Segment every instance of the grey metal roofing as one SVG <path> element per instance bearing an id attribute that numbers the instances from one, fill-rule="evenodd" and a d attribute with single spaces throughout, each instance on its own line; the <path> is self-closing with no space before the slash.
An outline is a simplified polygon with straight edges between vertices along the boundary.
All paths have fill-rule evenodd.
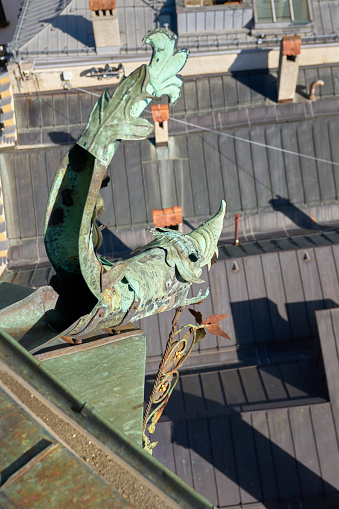
<path id="1" fill-rule="evenodd" d="M 277 105 L 277 71 L 273 70 L 243 71 L 236 71 L 219 75 L 206 75 L 202 74 L 193 78 L 185 77 L 182 89 L 182 94 L 178 101 L 171 110 L 171 116 L 180 118 L 185 117 L 199 116 L 224 111 L 231 111 L 238 108 L 245 108 L 252 109 L 264 106 L 274 106 L 277 111 L 285 112 L 285 119 L 290 116 L 291 112 L 281 106 L 285 106 L 289 108 L 298 107 L 300 102 L 314 108 L 325 108 L 326 104 L 322 100 L 311 103 L 307 101 L 311 83 L 321 78 L 324 82 L 324 86 L 317 89 L 317 95 L 321 99 L 329 99 L 339 96 L 339 65 L 323 65 L 321 66 L 311 66 L 299 68 L 296 92 L 293 104 L 285 105 Z M 268 122 L 278 120 L 279 114 L 265 114 L 268 110 L 261 109 L 256 118 L 251 119 L 255 123 L 261 117 Z M 329 114 L 332 109 L 328 108 L 324 113 Z"/>
<path id="2" fill-rule="evenodd" d="M 201 35 L 208 34 L 214 35 L 214 37 L 219 37 L 221 33 L 229 32 L 229 31 L 249 33 L 248 29 L 253 28 L 253 6 L 252 2 L 244 2 L 240 4 L 227 5 L 214 5 L 204 9 L 198 6 L 196 7 L 192 6 L 185 8 L 183 2 L 176 0 L 177 24 L 177 29 L 179 37 L 191 34 L 197 34 Z"/>
<path id="3" fill-rule="evenodd" d="M 152 209 L 176 205 L 183 206 L 186 231 L 212 214 L 216 209 L 221 198 L 226 198 L 228 209 L 223 238 L 232 237 L 234 229 L 233 213 L 241 213 L 240 234 L 249 240 L 256 240 L 261 232 L 290 231 L 297 227 L 314 228 L 310 215 L 320 224 L 336 221 L 338 216 L 338 171 L 336 166 L 281 153 L 226 137 L 222 133 L 196 132 L 195 134 L 171 136 L 168 148 L 155 148 L 151 140 L 122 144 L 113 163 L 121 168 L 119 175 L 111 170 L 112 182 L 103 192 L 107 209 L 101 220 L 108 226 L 104 233 L 104 254 L 109 257 L 116 257 L 150 240 L 150 235 L 142 229 L 152 225 Z M 336 143 L 339 118 L 335 116 L 338 106 L 338 66 L 323 66 L 318 68 L 303 68 L 299 74 L 299 93 L 303 95 L 312 80 L 321 77 L 326 81 L 321 90 L 322 100 L 307 104 L 299 94 L 300 102 L 289 105 L 275 105 L 273 100 L 274 76 L 266 71 L 249 75 L 238 73 L 184 80 L 182 97 L 171 113 L 174 118 L 191 121 L 197 125 L 220 129 L 221 124 L 252 126 L 246 129 L 224 130 L 225 134 L 233 135 L 338 162 Z M 55 146 L 74 142 L 83 128 L 96 99 L 94 95 L 78 91 L 16 96 L 15 107 L 18 129 L 19 145 L 53 144 L 55 148 L 43 147 L 39 150 L 18 150 L 1 154 L 7 213 L 12 219 L 8 224 L 8 236 L 11 240 L 11 263 L 32 266 L 47 261 L 42 240 L 44 215 L 48 192 L 56 168 L 67 147 Z M 170 134 L 184 132 L 191 127 L 171 121 Z M 285 122 L 305 118 L 310 118 L 299 122 Z"/>
<path id="4" fill-rule="evenodd" d="M 13 47 L 20 48 L 43 30 L 49 23 L 53 22 L 54 18 L 60 13 L 71 0 L 25 0 L 22 7 L 19 19 L 13 38 Z"/>
<path id="5" fill-rule="evenodd" d="M 73 56 L 77 54 L 81 55 L 85 53 L 95 55 L 95 49 L 91 14 L 88 7 L 88 0 L 66 0 L 60 5 L 59 1 L 55 1 L 55 17 L 52 6 L 45 0 L 28 0 L 27 9 L 22 15 L 19 28 L 10 47 L 20 49 L 20 54 L 33 55 L 68 55 Z M 169 21 L 171 25 L 175 21 L 174 0 L 147 3 L 140 0 L 118 0 L 117 4 L 118 10 L 121 45 L 121 55 L 127 52 L 140 53 L 150 52 L 150 48 L 146 49 L 146 45 L 142 43 L 143 36 L 150 30 Z"/>
<path id="6" fill-rule="evenodd" d="M 94 39 L 90 12 L 88 8 L 87 0 L 52 0 L 26 0 L 11 47 L 23 56 L 48 57 L 54 58 L 62 56 L 69 57 L 88 55 L 95 55 Z M 159 0 L 148 2 L 141 0 L 117 0 L 121 42 L 120 56 L 129 54 L 136 55 L 151 51 L 142 42 L 143 36 L 150 30 L 168 23 L 170 28 L 176 33 L 177 27 L 175 0 Z M 181 36 L 179 42 L 180 46 L 190 47 L 191 51 L 210 50 L 244 47 L 257 47 L 257 38 L 250 35 L 250 30 L 246 28 L 236 28 L 237 24 L 233 24 L 235 29 L 229 31 L 225 33 L 212 32 L 205 35 L 204 31 L 195 35 Z M 336 42 L 338 38 L 339 16 L 339 0 L 324 1 L 312 0 L 313 8 L 315 15 L 315 34 L 303 38 L 303 43 L 326 42 Z M 273 47 L 279 45 L 279 37 L 270 36 L 261 41 L 261 46 Z M 234 9 L 235 14 L 245 9 Z"/>
<path id="7" fill-rule="evenodd" d="M 199 372 L 183 373 L 152 439 L 159 439 L 159 444 L 154 450 L 155 456 L 219 507 L 268 507 L 284 509 L 294 507 L 309 509 L 338 507 L 339 485 L 338 471 L 339 465 L 338 443 L 339 419 L 338 369 L 339 323 L 339 309 L 316 311 L 316 340 L 313 345 L 313 354 L 309 358 L 267 363 L 270 359 L 241 368 L 233 368 L 226 363 L 215 369 L 205 368 Z"/>
<path id="8" fill-rule="evenodd" d="M 314 17 L 314 21 L 315 29 L 316 34 L 322 34 L 326 35 L 337 34 L 339 33 L 339 4 L 330 0 L 313 0 L 312 3 Z"/>
<path id="9" fill-rule="evenodd" d="M 326 205 L 337 207 L 339 191 L 339 171 L 337 166 L 280 152 L 227 137 L 220 133 L 201 132 L 170 137 L 168 148 L 156 148 L 151 140 L 121 144 L 109 169 L 111 183 L 102 192 L 107 209 L 100 219 L 111 231 L 145 227 L 152 224 L 152 209 L 182 205 L 184 218 L 189 222 L 202 221 L 215 212 L 221 199 L 226 199 L 228 218 L 235 213 L 256 214 L 261 212 Z M 62 156 L 67 149 L 58 147 L 39 150 L 17 150 L 1 154 L 3 187 L 5 195 L 5 206 L 8 210 L 8 238 L 26 238 L 41 235 L 43 230 L 43 214 L 52 177 Z M 332 161 L 339 162 L 337 139 L 339 128 L 339 117 L 322 117 L 310 120 L 231 130 L 224 133 Z M 61 101 L 61 107 L 65 108 L 65 102 Z M 119 166 L 120 172 L 112 171 Z M 316 221 L 325 220 L 317 216 Z"/>
<path id="10" fill-rule="evenodd" d="M 320 101 L 310 102 L 306 101 L 312 82 L 321 78 L 325 84 L 316 90 L 321 99 L 334 100 L 339 94 L 339 65 L 323 66 L 300 68 L 299 72 L 295 103 L 284 105 L 276 105 L 276 94 L 277 73 L 273 71 L 236 72 L 210 76 L 203 75 L 184 79 L 181 97 L 171 111 L 171 117 L 192 119 L 196 116 L 208 116 L 202 120 L 207 127 L 215 127 L 217 123 L 215 116 L 219 113 L 225 113 L 220 117 L 219 124 L 226 126 L 235 122 L 249 121 L 253 124 L 260 122 L 275 122 L 333 113 L 337 109 L 334 103 Z M 15 96 L 15 108 L 20 144 L 52 143 L 54 138 L 46 136 L 49 131 L 66 131 L 76 137 L 80 128 L 85 126 L 90 112 L 97 98 L 103 92 L 104 86 L 85 91 L 73 90 L 62 92 L 54 92 Z M 246 114 L 241 113 L 238 119 L 233 111 L 237 109 L 247 109 Z M 176 130 L 184 127 L 172 123 L 170 132 Z M 40 129 L 43 133 L 43 139 L 32 135 Z M 23 136 L 31 131 L 31 136 Z M 111 93 L 115 88 L 110 86 Z M 263 109 L 263 105 L 271 107 Z"/>
<path id="11" fill-rule="evenodd" d="M 297 371 L 293 371 L 291 364 L 262 366 L 259 373 L 255 368 L 242 371 L 241 378 L 232 370 L 208 373 L 198 376 L 183 376 L 181 382 L 186 391 L 174 399 L 179 414 L 184 404 L 190 414 L 189 418 L 176 418 L 158 423 L 156 432 L 152 438 L 159 441 L 153 453 L 155 457 L 179 475 L 199 492 L 210 499 L 217 507 L 234 509 L 244 507 L 283 509 L 295 508 L 316 509 L 335 509 L 338 505 L 339 487 L 337 474 L 339 465 L 338 460 L 337 423 L 333 417 L 331 403 L 308 404 L 306 397 L 302 405 L 286 408 L 284 403 L 288 402 L 288 397 L 305 394 L 305 384 L 300 368 L 308 365 L 295 363 Z M 280 408 L 240 411 L 241 398 L 245 400 L 280 399 Z M 264 377 L 265 391 L 260 386 L 260 375 Z M 286 374 L 285 380 L 279 376 L 282 368 Z M 228 397 L 231 402 L 230 408 L 224 405 Z M 245 390 L 241 385 L 246 382 Z"/>
<path id="12" fill-rule="evenodd" d="M 318 248 L 312 253 L 310 261 L 305 262 L 300 251 L 277 256 L 252 257 L 244 259 L 244 265 L 232 276 L 226 265 L 227 285 L 219 262 L 215 267 L 219 269 L 213 280 L 219 288 L 219 294 L 212 293 L 212 301 L 218 303 L 213 312 L 225 312 L 229 298 L 225 294 L 225 288 L 229 288 L 239 301 L 237 329 L 243 330 L 242 340 L 237 336 L 239 364 L 235 366 L 219 352 L 218 366 L 214 368 L 208 367 L 208 349 L 205 350 L 204 364 L 200 369 L 182 374 L 152 438 L 159 441 L 152 454 L 220 508 L 257 507 L 317 509 L 321 508 L 335 509 L 339 502 L 339 455 L 338 442 L 339 420 L 339 342 L 338 273 L 339 249 Z M 264 343 L 273 331 L 268 332 L 270 322 L 280 337 L 274 339 L 278 343 L 289 326 L 292 334 L 306 333 L 312 321 L 313 340 L 310 344 L 299 342 L 301 351 L 290 351 L 286 343 L 282 346 L 279 359 Z M 285 303 L 287 314 L 282 322 L 284 307 L 264 300 L 263 279 L 269 293 L 282 303 L 282 293 L 290 300 L 290 304 Z M 255 341 L 257 355 L 251 358 L 241 351 L 242 341 Z M 252 333 L 247 326 L 252 321 Z M 150 379 L 146 394 L 151 390 Z M 299 343 L 294 338 L 293 347 Z"/>
<path id="13" fill-rule="evenodd" d="M 221 324 L 231 338 L 231 341 L 209 335 L 196 347 L 187 362 L 188 366 L 196 366 L 221 364 L 248 363 L 248 359 L 257 364 L 268 363 L 267 359 L 278 349 L 277 355 L 301 345 L 314 336 L 316 332 L 314 310 L 333 308 L 339 306 L 339 245 L 269 253 L 219 261 L 209 272 L 205 270 L 202 277 L 205 282 L 201 289 L 210 288 L 210 297 L 197 308 L 206 317 L 211 315 L 228 313 L 229 317 Z M 168 312 L 149 317 L 139 324 L 146 331 L 148 340 L 147 361 L 147 372 L 155 372 L 168 336 L 172 313 Z M 180 324 L 191 323 L 190 313 L 185 309 Z M 193 289 L 193 295 L 197 293 L 198 286 Z"/>
<path id="14" fill-rule="evenodd" d="M 240 243 L 237 247 L 233 244 L 224 242 L 219 243 L 219 259 L 225 260 L 228 259 L 260 254 L 287 251 L 302 248 L 306 250 L 314 247 L 339 244 L 339 228 L 327 227 L 317 232 L 317 228 L 315 225 L 314 230 L 304 230 L 300 229 L 293 231 L 286 231 L 283 237 L 281 232 L 273 232 L 269 234 L 257 235 L 257 240 L 251 241 L 239 238 Z"/>

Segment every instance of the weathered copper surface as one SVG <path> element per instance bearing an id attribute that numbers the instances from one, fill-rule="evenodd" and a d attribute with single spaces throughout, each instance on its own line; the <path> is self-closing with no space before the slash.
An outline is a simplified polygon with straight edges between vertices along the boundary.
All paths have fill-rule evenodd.
<path id="1" fill-rule="evenodd" d="M 31 508 L 52 506 L 56 508 L 67 507 L 82 507 L 87 508 L 106 507 L 129 508 L 134 507 L 125 500 L 106 482 L 83 462 L 56 440 L 37 422 L 29 415 L 0 387 L 0 409 L 1 423 L 0 446 L 1 450 L 0 465 L 1 476 L 0 485 L 0 507 L 4 508 L 17 507 Z"/>
<path id="2" fill-rule="evenodd" d="M 208 293 L 187 300 L 190 284 L 202 282 L 200 277 L 204 264 L 210 268 L 211 260 L 217 251 L 217 244 L 223 225 L 225 206 L 223 200 L 217 215 L 189 234 L 162 228 L 151 229 L 156 240 L 145 246 L 136 250 L 128 260 L 119 262 L 113 265 L 96 254 L 103 238 L 95 219 L 105 209 L 99 190 L 108 183 L 107 167 L 121 140 L 136 140 L 146 138 L 153 129 L 152 124 L 139 116 L 153 98 L 166 94 L 172 104 L 179 98 L 182 81 L 176 74 L 184 66 L 189 52 L 183 49 L 176 50 L 176 36 L 161 28 L 146 35 L 143 41 L 153 46 L 153 55 L 150 64 L 139 67 L 127 77 L 123 77 L 112 96 L 106 90 L 94 106 L 85 130 L 60 164 L 51 187 L 46 213 L 45 228 L 45 244 L 47 254 L 56 272 L 48 286 L 41 288 L 21 301 L 0 311 L 1 326 L 32 352 L 56 338 L 61 338 L 78 343 L 89 333 L 113 327 L 179 306 L 196 303 L 206 298 Z"/>
<path id="3" fill-rule="evenodd" d="M 144 392 L 146 344 L 146 334 L 142 331 L 138 330 L 122 334 L 91 340 L 80 345 L 56 349 L 36 356 L 37 360 L 42 361 L 44 366 L 60 379 L 78 395 L 97 410 L 102 417 L 122 431 L 129 438 L 140 446 L 142 442 L 142 427 Z"/>

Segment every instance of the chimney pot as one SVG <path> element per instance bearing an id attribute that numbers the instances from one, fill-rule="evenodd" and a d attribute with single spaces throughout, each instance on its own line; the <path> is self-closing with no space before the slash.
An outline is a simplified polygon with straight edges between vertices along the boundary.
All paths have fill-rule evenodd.
<path id="1" fill-rule="evenodd" d="M 116 0 L 89 0 L 89 9 L 92 11 L 101 11 L 112 10 L 116 9 Z"/>
<path id="2" fill-rule="evenodd" d="M 156 122 L 162 123 L 169 120 L 169 108 L 168 104 L 157 104 L 151 106 L 152 116 L 153 121 Z"/>

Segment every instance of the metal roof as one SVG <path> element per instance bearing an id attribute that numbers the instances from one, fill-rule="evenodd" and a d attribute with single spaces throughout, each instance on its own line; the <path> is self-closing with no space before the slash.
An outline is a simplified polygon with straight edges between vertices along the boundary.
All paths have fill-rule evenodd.
<path id="1" fill-rule="evenodd" d="M 308 229 L 311 233 L 338 219 L 338 183 L 337 166 L 276 151 L 230 138 L 234 136 L 328 160 L 339 161 L 336 140 L 339 127 L 339 117 L 335 116 L 338 106 L 338 66 L 324 66 L 317 68 L 303 68 L 299 74 L 299 91 L 302 95 L 313 79 L 320 77 L 326 81 L 321 91 L 323 100 L 307 104 L 299 94 L 300 102 L 276 106 L 273 101 L 274 76 L 267 72 L 201 77 L 184 81 L 183 96 L 173 110 L 172 117 L 211 129 L 219 129 L 223 123 L 230 127 L 239 124 L 246 127 L 216 133 L 206 132 L 170 120 L 170 133 L 185 133 L 193 129 L 195 133 L 170 136 L 168 148 L 155 148 L 152 139 L 121 145 L 110 169 L 112 181 L 103 192 L 107 210 L 100 219 L 105 224 L 103 254 L 111 259 L 123 256 L 139 245 L 147 243 L 152 238 L 143 228 L 152 225 L 152 210 L 176 205 L 183 206 L 184 230 L 188 230 L 214 213 L 222 198 L 226 198 L 227 214 L 222 239 L 228 239 L 234 235 L 234 213 L 241 213 L 240 234 L 247 240 L 259 240 L 261 234 L 277 231 L 293 235 L 295 227 Z M 57 167 L 69 144 L 77 139 L 96 100 L 95 95 L 77 91 L 16 96 L 15 107 L 20 145 L 46 145 L 38 149 L 24 149 L 1 153 L 8 236 L 11 246 L 11 266 L 32 267 L 47 262 L 43 241 L 43 221 L 49 189 Z M 254 243 L 248 252 L 259 249 Z"/>
<path id="2" fill-rule="evenodd" d="M 221 133 L 201 132 L 170 137 L 167 148 L 156 148 L 151 140 L 131 143 L 122 143 L 109 170 L 111 182 L 102 192 L 106 208 L 99 221 L 108 225 L 106 233 L 107 242 L 112 242 L 118 230 L 126 233 L 119 235 L 120 241 L 132 248 L 136 247 L 130 237 L 130 233 L 152 225 L 152 210 L 177 205 L 182 206 L 184 219 L 189 223 L 196 224 L 216 212 L 221 199 L 227 199 L 227 220 L 225 224 L 225 236 L 233 231 L 233 214 L 240 213 L 247 216 L 241 223 L 245 226 L 250 220 L 250 227 L 255 234 L 265 231 L 292 229 L 295 222 L 299 227 L 310 227 L 309 213 L 315 214 L 315 222 L 320 223 L 336 220 L 339 190 L 338 169 L 330 164 L 283 153 L 225 136 Z M 13 246 L 20 240 L 42 238 L 44 217 L 49 187 L 59 162 L 67 147 L 19 150 L 1 153 L 2 179 L 7 217 L 8 237 Z M 339 161 L 339 155 L 336 141 L 339 128 L 339 117 L 333 116 L 280 124 L 276 124 L 224 131 L 228 135 L 258 142 L 328 160 Z M 149 238 L 140 233 L 139 243 Z M 119 167 L 119 172 L 112 170 Z"/>
<path id="3" fill-rule="evenodd" d="M 337 104 L 328 102 L 339 96 L 339 65 L 323 66 L 300 68 L 295 99 L 295 103 L 277 105 L 276 97 L 277 72 L 262 70 L 249 73 L 245 72 L 236 72 L 210 76 L 204 75 L 184 79 L 181 96 L 175 106 L 171 108 L 171 117 L 193 121 L 196 116 L 205 117 L 199 121 L 208 127 L 225 126 L 248 123 L 252 124 L 294 120 L 321 115 L 328 115 L 335 112 Z M 106 87 L 102 86 L 84 91 L 74 90 L 44 93 L 15 95 L 15 107 L 19 145 L 62 143 L 70 143 L 67 133 L 76 138 L 80 129 L 86 125 L 89 114 L 97 98 Z M 307 102 L 311 82 L 321 78 L 325 84 L 317 90 L 319 97 L 328 101 Z M 170 132 L 185 131 L 185 127 L 171 122 Z M 246 113 L 235 114 L 236 109 L 248 109 Z M 111 94 L 115 87 L 110 87 Z M 38 135 L 40 129 L 43 134 Z M 61 132 L 65 133 L 62 139 Z M 197 124 L 199 119 L 195 118 Z"/>
<path id="4" fill-rule="evenodd" d="M 49 55 L 53 57 L 64 55 L 70 56 L 88 54 L 96 55 L 95 50 L 93 30 L 88 0 L 65 0 L 62 4 L 55 2 L 55 15 L 51 16 L 53 8 L 47 0 L 27 0 L 27 9 L 23 11 L 17 32 L 10 47 L 20 50 L 20 54 L 30 56 L 44 56 Z M 143 36 L 150 30 L 166 22 L 168 17 L 175 15 L 174 6 L 174 0 L 169 2 L 161 1 L 146 3 L 141 0 L 117 1 L 119 21 L 121 46 L 121 54 L 146 52 L 146 45 L 142 43 Z M 148 52 L 152 51 L 148 48 Z"/>
<path id="5" fill-rule="evenodd" d="M 338 475 L 339 461 L 337 433 L 339 428 L 338 385 L 338 363 L 339 309 L 316 311 L 317 339 L 313 347 L 313 357 L 276 362 L 268 358 L 247 367 L 235 368 L 224 365 L 213 370 L 206 368 L 199 372 L 183 373 L 162 419 L 151 439 L 159 439 L 154 455 L 191 485 L 220 507 L 242 507 L 246 504 L 251 504 L 255 507 L 264 507 L 269 501 L 269 507 L 279 509 L 290 507 L 317 507 L 332 508 L 338 504 L 339 488 Z M 323 358 L 324 366 L 318 359 Z"/>
<path id="6" fill-rule="evenodd" d="M 214 369 L 207 366 L 209 350 L 205 350 L 204 365 L 193 371 L 182 374 L 152 438 L 159 441 L 153 453 L 157 458 L 220 508 L 267 507 L 283 509 L 293 507 L 331 509 L 339 504 L 339 480 L 337 474 L 339 467 L 338 433 L 339 429 L 339 366 L 338 249 L 332 252 L 327 248 L 319 248 L 312 254 L 311 261 L 304 262 L 301 251 L 280 255 L 279 265 L 269 256 L 246 258 L 241 268 L 247 281 L 248 295 L 242 282 L 230 281 L 240 276 L 226 271 L 230 290 L 239 298 L 238 327 L 244 330 L 243 340 L 251 341 L 247 323 L 252 320 L 257 355 L 251 357 L 238 350 L 239 364 L 234 366 L 218 352 L 219 364 Z M 269 320 L 264 310 L 264 299 L 252 299 L 260 296 L 261 270 L 270 276 L 266 281 L 267 291 L 279 298 L 283 292 L 290 301 L 285 319 L 282 319 L 282 309 L 268 302 L 266 310 L 270 312 L 275 333 L 282 334 L 285 327 L 295 334 L 296 328 L 306 333 L 312 319 L 314 340 L 309 343 L 295 341 L 291 345 L 283 344 L 279 356 L 265 345 Z M 218 303 L 218 311 L 226 312 L 227 297 L 221 302 L 221 296 L 212 292 L 212 301 Z M 226 286 L 218 263 L 219 271 L 214 280 L 224 292 Z M 237 336 L 238 347 L 242 347 L 241 338 Z M 149 380 L 147 393 L 152 388 Z"/>
<path id="7" fill-rule="evenodd" d="M 203 376 L 182 377 L 181 384 L 187 386 L 187 391 L 173 401 L 180 408 L 179 403 L 188 404 L 190 411 L 195 405 L 195 416 L 203 406 L 208 416 L 184 418 L 160 422 L 152 439 L 160 440 L 153 454 L 200 493 L 206 496 L 219 508 L 266 507 L 277 509 L 286 509 L 290 507 L 320 508 L 335 508 L 338 504 L 338 445 L 331 403 L 308 404 L 306 399 L 303 405 L 286 408 L 282 400 L 280 408 L 263 410 L 239 411 L 235 404 L 229 412 L 224 402 L 227 397 L 231 398 L 241 391 L 241 381 L 236 372 L 226 371 L 219 373 L 207 373 Z M 259 372 L 265 376 L 266 389 L 272 398 L 283 397 L 287 387 L 276 372 L 277 366 L 263 366 Z M 260 398 L 259 386 L 255 384 L 257 371 L 243 370 L 242 376 L 246 381 L 246 397 Z M 303 392 L 303 380 L 297 379 L 289 364 L 281 366 L 290 377 L 287 390 L 291 395 Z"/>
<path id="8" fill-rule="evenodd" d="M 312 5 L 314 17 L 315 32 L 318 34 L 330 35 L 339 33 L 339 6 L 337 2 L 332 3 L 331 0 L 313 0 Z"/>
<path id="9" fill-rule="evenodd" d="M 45 0 L 26 0 L 11 47 L 23 56 L 45 58 L 73 57 L 87 55 L 96 55 L 91 17 L 87 0 L 53 0 L 53 2 Z M 120 55 L 133 55 L 144 54 L 151 51 L 142 42 L 143 36 L 150 30 L 166 24 L 176 33 L 177 23 L 175 0 L 159 0 L 148 2 L 141 0 L 117 0 L 121 44 Z M 199 30 L 194 34 L 180 34 L 179 45 L 190 49 L 194 52 L 224 49 L 257 48 L 257 37 L 250 35 L 250 24 L 249 14 L 252 9 L 232 8 L 233 18 L 228 30 L 218 31 L 212 30 L 208 33 Z M 339 16 L 339 0 L 326 1 L 312 0 L 315 17 L 315 33 L 302 39 L 304 44 L 311 43 L 336 42 L 338 38 Z M 270 47 L 279 45 L 279 36 L 269 36 L 261 40 L 261 47 Z"/>
<path id="10" fill-rule="evenodd" d="M 25 0 L 13 38 L 12 45 L 13 49 L 19 49 L 32 39 L 49 25 L 57 16 L 72 0 Z"/>
<path id="11" fill-rule="evenodd" d="M 191 6 L 187 8 L 184 6 L 184 2 L 179 2 L 176 0 L 177 20 L 178 35 L 180 36 L 191 33 L 208 34 L 218 36 L 220 33 L 233 30 L 235 32 L 253 27 L 253 7 L 252 2 L 245 2 L 238 5 L 236 4 L 231 6 L 219 4 L 207 7 L 205 9 L 198 6 L 195 8 Z"/>

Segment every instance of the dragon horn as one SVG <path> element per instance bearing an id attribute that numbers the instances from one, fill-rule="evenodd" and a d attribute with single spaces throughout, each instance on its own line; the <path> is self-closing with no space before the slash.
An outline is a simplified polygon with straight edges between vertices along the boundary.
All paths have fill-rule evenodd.
<path id="1" fill-rule="evenodd" d="M 218 212 L 210 219 L 202 224 L 190 233 L 187 235 L 190 237 L 196 242 L 198 251 L 202 258 L 200 266 L 208 265 L 208 271 L 210 268 L 212 259 L 215 253 L 218 257 L 218 250 L 217 245 L 223 226 L 223 221 L 226 209 L 226 204 L 224 200 L 222 200 Z"/>

